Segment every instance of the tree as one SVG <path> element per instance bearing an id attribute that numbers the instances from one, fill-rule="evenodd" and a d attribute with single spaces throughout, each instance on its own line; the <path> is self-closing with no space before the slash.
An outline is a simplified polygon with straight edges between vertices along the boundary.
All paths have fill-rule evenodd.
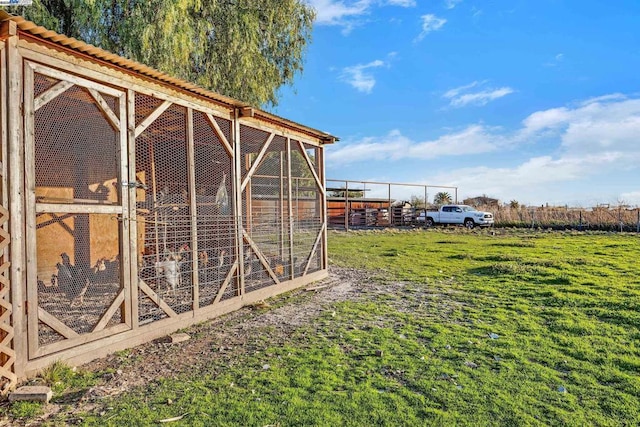
<path id="1" fill-rule="evenodd" d="M 330 197 L 339 197 L 343 198 L 347 197 L 351 199 L 356 198 L 361 198 L 365 195 L 363 191 L 353 190 L 345 191 L 347 190 L 334 190 L 330 193 Z"/>
<path id="2" fill-rule="evenodd" d="M 519 209 L 519 202 L 516 200 L 511 200 L 509 204 L 509 206 L 511 209 L 515 209 L 515 210 Z"/>
<path id="3" fill-rule="evenodd" d="M 302 71 L 305 51 L 310 41 L 315 11 L 302 0 L 47 0 L 35 0 L 31 7 L 10 7 L 9 12 L 20 14 L 40 25 L 148 65 L 169 74 L 254 105 L 277 105 L 279 87 L 292 84 L 296 74 Z"/>
<path id="4" fill-rule="evenodd" d="M 434 204 L 439 205 L 452 203 L 452 199 L 451 195 L 447 192 L 437 192 L 434 198 Z"/>
<path id="5" fill-rule="evenodd" d="M 409 201 L 413 207 L 419 207 L 421 206 L 426 208 L 425 200 L 424 197 L 416 196 L 417 195 L 412 195 Z"/>

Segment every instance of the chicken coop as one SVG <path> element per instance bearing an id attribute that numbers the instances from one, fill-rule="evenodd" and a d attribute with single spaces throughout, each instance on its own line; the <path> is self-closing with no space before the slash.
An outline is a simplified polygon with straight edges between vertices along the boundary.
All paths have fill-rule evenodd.
<path id="1" fill-rule="evenodd" d="M 323 147 L 336 138 L 156 71 L 148 67 L 56 33 L 0 11 L 1 111 L 2 134 L 0 233 L 0 389 L 7 390 L 18 381 L 59 360 L 76 365 L 165 335 L 179 329 L 327 277 L 327 222 Z"/>

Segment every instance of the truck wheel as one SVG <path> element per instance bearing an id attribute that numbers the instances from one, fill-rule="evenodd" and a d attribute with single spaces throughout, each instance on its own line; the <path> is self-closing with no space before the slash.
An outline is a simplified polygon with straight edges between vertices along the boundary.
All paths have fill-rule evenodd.
<path id="1" fill-rule="evenodd" d="M 425 223 L 427 227 L 433 227 L 435 224 L 434 220 L 430 217 L 428 217 Z"/>
<path id="2" fill-rule="evenodd" d="M 469 229 L 473 229 L 475 226 L 473 219 L 469 219 L 465 219 L 464 224 L 465 227 Z"/>

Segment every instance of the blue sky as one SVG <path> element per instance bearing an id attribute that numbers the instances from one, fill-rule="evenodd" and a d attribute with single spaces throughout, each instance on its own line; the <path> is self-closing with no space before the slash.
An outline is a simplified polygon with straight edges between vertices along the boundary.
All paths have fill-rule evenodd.
<path id="1" fill-rule="evenodd" d="M 460 197 L 485 195 L 535 205 L 546 203 L 587 207 L 605 203 L 640 205 L 640 5 L 639 1 L 481 0 L 305 0 L 317 9 L 318 16 L 303 72 L 291 88 L 285 88 L 274 113 L 340 137 L 341 141 L 327 149 L 327 174 L 328 178 L 404 182 L 458 186 Z"/>

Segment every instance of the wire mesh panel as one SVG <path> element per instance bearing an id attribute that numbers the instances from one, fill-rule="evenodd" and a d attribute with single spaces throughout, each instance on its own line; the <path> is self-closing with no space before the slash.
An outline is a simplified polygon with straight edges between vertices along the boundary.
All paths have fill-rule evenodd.
<path id="1" fill-rule="evenodd" d="M 69 333 L 59 323 L 69 328 L 77 334 L 84 334 L 92 332 L 98 323 L 105 322 L 106 328 L 124 322 L 117 298 L 122 294 L 119 230 L 119 222 L 112 215 L 98 214 L 40 214 L 37 219 L 36 243 L 39 250 L 37 264 L 38 308 L 46 313 L 40 320 L 39 331 L 39 345 L 46 345 L 69 337 Z M 108 310 L 115 304 L 114 310 Z"/>
<path id="2" fill-rule="evenodd" d="M 241 140 L 244 166 L 243 175 L 249 179 L 248 183 L 243 193 L 243 213 L 244 227 L 248 237 L 245 242 L 244 255 L 245 291 L 248 292 L 275 284 L 275 277 L 278 281 L 285 280 L 291 276 L 288 200 L 288 159 L 286 138 L 279 136 L 271 136 L 265 132 L 243 126 L 244 133 L 241 129 Z M 271 141 L 265 151 L 264 148 L 267 141 Z M 250 176 L 246 175 L 248 170 L 253 172 Z"/>
<path id="3" fill-rule="evenodd" d="M 315 168 L 316 157 L 315 152 L 308 147 L 304 146 L 304 150 L 297 141 L 292 141 L 291 148 L 292 192 L 294 272 L 295 277 L 299 277 L 307 273 L 318 271 L 321 267 L 322 246 L 319 242 L 319 236 L 322 229 L 322 193 L 312 172 Z M 313 152 L 313 156 L 308 155 Z"/>
<path id="4" fill-rule="evenodd" d="M 30 333 L 37 334 L 37 347 L 77 337 L 124 323 L 124 314 L 121 310 L 124 294 L 121 278 L 121 226 L 116 212 L 121 212 L 120 159 L 120 100 L 116 96 L 75 84 L 70 81 L 63 81 L 35 72 L 33 76 L 33 148 L 33 165 L 29 169 L 34 171 L 36 211 L 31 213 L 35 216 L 35 283 L 28 286 L 37 286 L 36 299 L 37 310 L 31 314 Z M 97 206 L 112 206 L 111 213 L 90 213 Z"/>
<path id="5" fill-rule="evenodd" d="M 136 140 L 136 191 L 138 231 L 138 265 L 140 290 L 139 295 L 139 323 L 145 323 L 167 317 L 172 312 L 181 313 L 193 310 L 192 280 L 193 256 L 191 245 L 191 215 L 189 203 L 189 166 L 187 158 L 186 108 L 172 105 L 145 129 Z M 158 103 L 145 96 L 135 104 L 151 109 Z"/>
<path id="6" fill-rule="evenodd" d="M 37 110 L 35 114 L 35 163 L 36 201 L 40 203 L 105 204 L 118 204 L 120 200 L 120 190 L 118 186 L 118 180 L 120 160 L 119 153 L 119 134 L 104 116 L 87 89 L 77 86 L 73 86 Z M 119 115 L 118 106 L 115 97 L 103 94 L 101 99 L 108 100 L 115 115 Z M 36 73 L 35 80 L 41 81 L 45 78 Z"/>
<path id="7" fill-rule="evenodd" d="M 211 120 L 216 120 L 215 124 L 221 129 L 230 130 L 230 121 L 209 117 L 200 112 L 194 111 L 194 137 L 195 179 L 197 214 L 198 270 L 200 306 L 210 305 L 215 301 L 222 286 L 227 284 L 219 300 L 237 296 L 238 288 L 237 275 L 232 273 L 236 259 L 236 240 L 233 195 L 233 167 L 231 157 L 223 142 L 218 136 Z M 222 136 L 228 143 L 229 139 L 224 130 Z"/>

